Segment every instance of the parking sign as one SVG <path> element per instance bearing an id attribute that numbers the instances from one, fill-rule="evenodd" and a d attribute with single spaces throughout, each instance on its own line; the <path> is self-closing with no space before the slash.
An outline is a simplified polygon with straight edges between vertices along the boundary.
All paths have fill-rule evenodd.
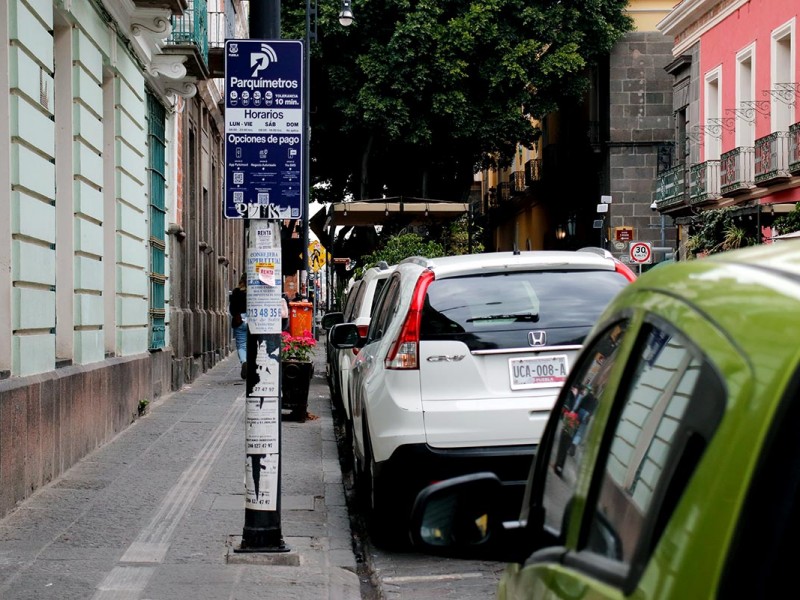
<path id="1" fill-rule="evenodd" d="M 303 149 L 305 145 L 305 128 L 303 122 L 303 43 L 298 40 L 265 40 L 238 39 L 225 41 L 225 198 L 224 216 L 228 218 L 279 219 L 303 219 L 304 196 L 303 183 Z"/>

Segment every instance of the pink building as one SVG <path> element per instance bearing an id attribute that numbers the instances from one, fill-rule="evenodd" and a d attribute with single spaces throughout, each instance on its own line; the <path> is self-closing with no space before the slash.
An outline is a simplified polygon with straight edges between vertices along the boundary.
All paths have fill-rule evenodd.
<path id="1" fill-rule="evenodd" d="M 735 206 L 734 218 L 751 222 L 753 236 L 762 231 L 762 241 L 769 241 L 773 217 L 792 210 L 800 197 L 800 126 L 797 30 L 800 3 L 796 0 L 683 0 L 659 25 L 659 29 L 674 39 L 673 63 L 666 69 L 674 76 L 676 139 L 673 167 L 661 175 L 657 209 L 674 217 L 677 224 L 685 227 L 684 241 L 688 241 L 688 226 L 704 210 Z"/>

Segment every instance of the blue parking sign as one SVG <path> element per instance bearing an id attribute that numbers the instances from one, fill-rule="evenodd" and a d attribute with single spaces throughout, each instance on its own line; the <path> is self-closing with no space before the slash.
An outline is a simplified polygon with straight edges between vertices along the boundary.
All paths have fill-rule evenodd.
<path id="1" fill-rule="evenodd" d="M 298 40 L 264 40 L 238 39 L 225 41 L 225 218 L 277 219 L 303 219 L 304 198 L 303 180 L 305 136 L 303 96 L 303 43 Z"/>

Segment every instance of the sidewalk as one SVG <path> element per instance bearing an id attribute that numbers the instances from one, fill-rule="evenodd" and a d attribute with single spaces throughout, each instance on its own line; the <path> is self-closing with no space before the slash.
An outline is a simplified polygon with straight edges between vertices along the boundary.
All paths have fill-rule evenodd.
<path id="1" fill-rule="evenodd" d="M 148 414 L 37 493 L 0 522 L 0 599 L 79 599 L 112 600 L 211 599 L 361 599 L 325 374 L 324 341 L 315 350 L 315 372 L 309 395 L 309 412 L 319 417 L 302 423 L 284 422 L 282 430 L 281 532 L 291 551 L 285 566 L 240 563 L 231 551 L 244 526 L 244 385 L 234 353 L 187 387 L 150 406 Z M 256 563 L 260 555 L 235 554 Z"/>

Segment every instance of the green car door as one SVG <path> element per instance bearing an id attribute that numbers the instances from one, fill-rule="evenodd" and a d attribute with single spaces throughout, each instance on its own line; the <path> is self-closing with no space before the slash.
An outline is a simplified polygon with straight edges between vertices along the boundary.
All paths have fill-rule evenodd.
<path id="1" fill-rule="evenodd" d="M 498 596 L 501 600 L 561 598 L 713 598 L 747 482 L 748 453 L 727 446 L 723 435 L 738 436 L 741 424 L 722 420 L 732 406 L 742 408 L 753 393 L 754 374 L 747 357 L 707 313 L 676 295 L 642 287 L 621 295 L 610 308 L 572 372 L 540 449 L 533 476 L 532 510 L 542 518 L 546 537 L 556 542 L 532 553 L 524 564 L 510 564 L 501 579 Z M 737 477 L 720 477 L 720 466 L 738 460 Z M 758 432 L 753 431 L 751 443 L 757 442 Z M 709 495 L 720 500 L 710 506 Z"/>

